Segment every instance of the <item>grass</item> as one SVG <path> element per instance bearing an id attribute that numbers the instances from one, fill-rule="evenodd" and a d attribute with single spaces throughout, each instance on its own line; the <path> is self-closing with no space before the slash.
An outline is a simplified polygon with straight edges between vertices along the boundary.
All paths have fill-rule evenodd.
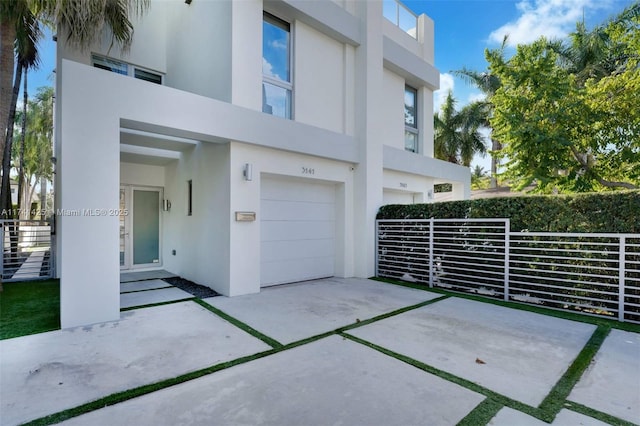
<path id="1" fill-rule="evenodd" d="M 569 394 L 591 362 L 612 328 L 619 328 L 631 331 L 640 331 L 640 326 L 572 313 L 486 298 L 390 280 L 380 280 L 393 284 L 441 293 L 440 297 L 338 328 L 319 335 L 284 345 L 220 310 L 196 298 L 191 300 L 271 346 L 273 349 L 206 368 L 169 379 L 116 393 L 82 405 L 31 421 L 30 425 L 51 424 L 181 383 L 188 381 L 228 368 L 291 349 L 333 335 L 338 335 L 397 359 L 424 371 L 483 395 L 487 398 L 463 418 L 458 425 L 486 425 L 502 407 L 509 407 L 546 422 L 551 422 L 561 409 L 565 408 L 611 424 L 632 425 L 629 422 L 567 400 Z M 539 406 L 533 407 L 500 394 L 478 384 L 346 333 L 347 331 L 440 301 L 452 296 L 463 298 L 594 324 L 597 328 L 583 349 Z M 5 284 L 5 293 L 0 293 L 1 309 L 0 338 L 6 338 L 59 329 L 59 282 L 52 281 Z"/>
<path id="2" fill-rule="evenodd" d="M 0 293 L 0 340 L 60 329 L 60 291 L 59 280 L 48 280 L 44 281 L 38 281 L 7 283 L 3 283 L 4 290 Z"/>
<path id="3" fill-rule="evenodd" d="M 390 284 L 456 297 L 525 311 L 532 312 L 554 317 L 601 326 L 608 327 L 625 331 L 640 333 L 640 324 L 636 324 L 627 322 L 621 322 L 616 319 L 567 311 L 503 300 L 468 293 L 451 291 L 435 287 L 431 288 L 426 284 L 417 284 L 389 278 L 371 277 L 369 279 Z"/>

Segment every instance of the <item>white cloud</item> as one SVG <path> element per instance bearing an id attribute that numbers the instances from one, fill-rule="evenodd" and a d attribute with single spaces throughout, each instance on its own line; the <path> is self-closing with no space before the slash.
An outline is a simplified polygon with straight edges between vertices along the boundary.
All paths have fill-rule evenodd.
<path id="1" fill-rule="evenodd" d="M 484 93 L 478 92 L 473 92 L 471 93 L 470 93 L 467 99 L 467 103 L 472 103 L 478 101 L 482 101 L 486 99 L 486 95 Z"/>
<path id="2" fill-rule="evenodd" d="M 267 76 L 276 78 L 280 79 L 282 78 L 273 72 L 273 67 L 263 56 L 262 61 L 262 70 L 263 74 Z"/>
<path id="3" fill-rule="evenodd" d="M 434 112 L 438 112 L 441 106 L 444 102 L 449 92 L 454 90 L 454 76 L 448 73 L 443 73 L 445 74 L 440 74 L 440 89 L 434 92 Z"/>
<path id="4" fill-rule="evenodd" d="M 272 40 L 269 44 L 269 46 L 275 49 L 284 50 L 288 49 L 287 48 L 287 44 L 281 40 Z"/>
<path id="5" fill-rule="evenodd" d="M 612 0 L 521 0 L 516 6 L 520 13 L 518 20 L 507 23 L 489 34 L 489 42 L 501 43 L 505 35 L 509 35 L 508 46 L 533 42 L 542 36 L 549 38 L 562 38 L 575 29 L 575 23 L 581 20 L 586 13 L 601 9 L 606 9 Z"/>

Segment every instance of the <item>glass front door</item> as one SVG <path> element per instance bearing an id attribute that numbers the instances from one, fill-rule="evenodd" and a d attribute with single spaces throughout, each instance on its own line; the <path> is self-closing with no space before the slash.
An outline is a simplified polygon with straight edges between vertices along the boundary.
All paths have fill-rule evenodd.
<path id="1" fill-rule="evenodd" d="M 123 213 L 120 217 L 120 264 L 122 269 L 157 266 L 161 265 L 160 250 L 160 213 L 162 193 L 160 189 L 153 188 L 122 186 L 120 192 L 120 208 Z"/>

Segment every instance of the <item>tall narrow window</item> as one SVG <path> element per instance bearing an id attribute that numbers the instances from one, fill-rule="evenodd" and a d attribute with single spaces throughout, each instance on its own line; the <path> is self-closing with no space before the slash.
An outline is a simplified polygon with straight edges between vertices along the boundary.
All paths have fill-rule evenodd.
<path id="1" fill-rule="evenodd" d="M 291 29 L 290 24 L 264 12 L 263 19 L 263 58 L 262 63 L 263 83 L 262 88 L 263 112 L 288 119 L 292 118 L 292 92 L 293 88 L 292 81 L 291 58 Z"/>
<path id="2" fill-rule="evenodd" d="M 404 106 L 405 128 L 405 150 L 412 152 L 418 152 L 418 143 L 417 102 L 417 90 L 408 86 L 405 86 Z"/>
<path id="3" fill-rule="evenodd" d="M 187 183 L 187 214 L 188 216 L 192 216 L 193 210 L 193 203 L 192 180 L 188 180 Z"/>

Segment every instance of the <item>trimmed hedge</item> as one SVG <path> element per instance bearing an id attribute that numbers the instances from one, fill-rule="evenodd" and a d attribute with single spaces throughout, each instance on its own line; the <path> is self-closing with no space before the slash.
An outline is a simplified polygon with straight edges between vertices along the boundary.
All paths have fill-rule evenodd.
<path id="1" fill-rule="evenodd" d="M 604 193 L 546 196 L 529 196 L 494 198 L 411 205 L 388 205 L 381 207 L 377 215 L 377 219 L 428 219 L 432 217 L 440 219 L 471 218 L 511 218 L 511 231 L 550 232 L 632 233 L 640 233 L 640 191 L 626 191 Z"/>

